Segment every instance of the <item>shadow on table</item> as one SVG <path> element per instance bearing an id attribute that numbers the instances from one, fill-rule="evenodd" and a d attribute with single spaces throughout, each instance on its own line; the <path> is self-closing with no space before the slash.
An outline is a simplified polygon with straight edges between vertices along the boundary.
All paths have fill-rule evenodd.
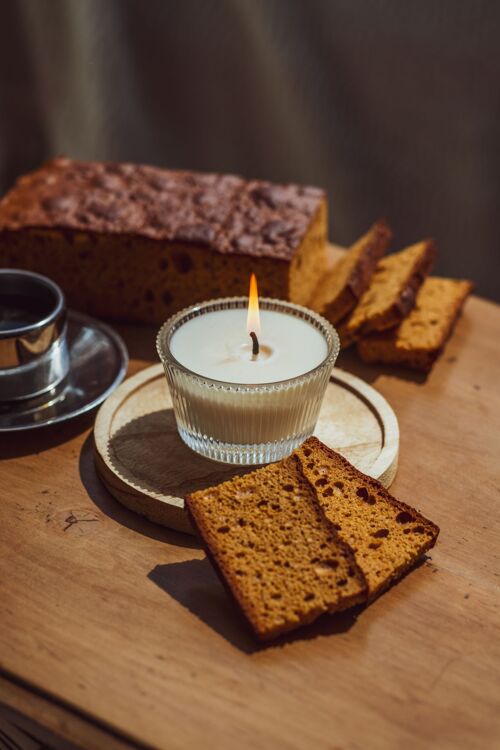
<path id="1" fill-rule="evenodd" d="M 168 564 L 158 565 L 148 574 L 148 578 L 216 632 L 244 653 L 251 654 L 264 650 L 283 646 L 288 643 L 313 639 L 317 637 L 345 633 L 354 625 L 364 606 L 354 607 L 347 611 L 335 615 L 322 617 L 314 623 L 300 629 L 289 635 L 280 637 L 268 644 L 260 644 L 255 640 L 243 618 L 222 585 L 207 558 Z"/>
<path id="2" fill-rule="evenodd" d="M 396 366 L 372 365 L 363 362 L 357 354 L 356 349 L 351 347 L 347 350 L 342 350 L 335 365 L 359 377 L 368 383 L 373 384 L 380 375 L 389 376 L 423 385 L 427 382 L 429 374 L 411 370 Z"/>
<path id="3" fill-rule="evenodd" d="M 0 460 L 10 459 L 30 455 L 35 455 L 46 451 L 71 440 L 89 429 L 95 419 L 95 410 L 74 419 L 60 424 L 50 425 L 11 433 L 7 436 L 1 437 Z"/>
<path id="4" fill-rule="evenodd" d="M 188 534 L 173 531 L 151 522 L 142 516 L 134 513 L 123 506 L 112 496 L 101 481 L 97 473 L 94 460 L 94 443 L 92 432 L 85 441 L 80 452 L 79 469 L 81 480 L 90 498 L 94 503 L 104 514 L 126 527 L 138 533 L 148 537 L 182 547 L 199 548 L 199 543 L 195 537 Z"/>

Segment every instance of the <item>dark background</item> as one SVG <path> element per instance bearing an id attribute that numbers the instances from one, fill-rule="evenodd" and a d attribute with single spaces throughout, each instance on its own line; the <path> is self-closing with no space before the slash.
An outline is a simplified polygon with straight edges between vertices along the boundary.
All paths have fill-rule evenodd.
<path id="1" fill-rule="evenodd" d="M 349 244 L 376 218 L 384 215 L 394 228 L 396 248 L 430 235 L 437 240 L 440 252 L 437 273 L 473 278 L 481 295 L 500 300 L 500 276 L 497 259 L 500 187 L 500 3 L 457 0 L 410 1 L 312 0 L 0 0 L 0 188 L 3 193 L 19 174 L 33 168 L 48 157 L 61 152 L 74 158 L 126 160 L 193 169 L 235 172 L 246 176 L 319 184 L 327 189 L 331 208 L 331 238 Z"/>

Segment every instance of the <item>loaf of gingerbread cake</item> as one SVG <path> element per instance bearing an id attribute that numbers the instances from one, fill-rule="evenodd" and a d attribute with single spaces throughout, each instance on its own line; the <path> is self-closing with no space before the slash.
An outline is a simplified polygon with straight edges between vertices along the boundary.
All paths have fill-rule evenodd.
<path id="1" fill-rule="evenodd" d="M 183 307 L 215 297 L 247 294 L 250 274 L 256 272 L 261 294 L 307 304 L 326 266 L 326 194 L 319 188 L 245 180 L 236 176 L 165 170 L 141 165 L 73 161 L 66 158 L 56 158 L 29 175 L 23 176 L 0 202 L 0 266 L 33 270 L 48 275 L 64 289 L 69 305 L 98 316 L 116 320 L 158 323 Z"/>

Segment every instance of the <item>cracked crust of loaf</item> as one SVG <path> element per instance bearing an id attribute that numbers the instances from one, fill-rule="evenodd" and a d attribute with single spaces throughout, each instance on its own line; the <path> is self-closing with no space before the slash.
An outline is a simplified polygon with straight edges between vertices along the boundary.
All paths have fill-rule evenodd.
<path id="1" fill-rule="evenodd" d="M 367 287 L 379 261 L 386 251 L 392 238 L 392 233 L 386 221 L 380 218 L 356 243 L 354 243 L 326 277 L 322 279 L 313 297 L 312 308 L 329 320 L 332 324 L 336 324 L 352 310 Z"/>
<path id="2" fill-rule="evenodd" d="M 415 304 L 417 292 L 432 268 L 436 255 L 436 249 L 432 240 L 425 240 L 382 259 L 378 264 L 369 286 L 352 312 L 338 324 L 338 331 L 342 346 L 346 348 L 368 333 L 390 329 L 398 325 L 408 314 Z"/>
<path id="3" fill-rule="evenodd" d="M 341 538 L 349 545 L 367 580 L 370 600 L 376 597 L 411 568 L 420 556 L 434 546 L 440 529 L 415 509 L 393 497 L 379 482 L 359 471 L 340 455 L 323 444 L 316 437 L 311 437 L 293 453 L 300 463 L 303 474 L 314 489 L 317 498 L 326 516 L 334 525 Z"/>
<path id="4" fill-rule="evenodd" d="M 366 581 L 349 548 L 340 538 L 318 505 L 313 490 L 303 476 L 294 458 L 290 458 L 210 488 L 186 496 L 186 507 L 194 527 L 198 532 L 216 571 L 257 637 L 262 640 L 268 640 L 313 621 L 323 613 L 339 611 L 364 600 L 366 596 Z"/>
<path id="5" fill-rule="evenodd" d="M 365 362 L 397 365 L 425 372 L 429 371 L 443 351 L 465 302 L 474 285 L 469 280 L 455 280 L 429 276 L 424 282 L 417 295 L 415 307 L 396 329 L 378 334 L 372 334 L 358 341 L 358 352 Z"/>
<path id="6" fill-rule="evenodd" d="M 320 188 L 290 184 L 280 185 L 258 180 L 247 181 L 238 176 L 167 170 L 136 164 L 76 161 L 57 157 L 21 178 L 0 202 L 0 265 L 9 268 L 21 268 L 47 274 L 63 288 L 69 305 L 95 316 L 118 321 L 160 323 L 178 310 L 205 299 L 247 294 L 250 273 L 257 273 L 261 295 L 305 303 L 326 268 L 326 195 Z"/>

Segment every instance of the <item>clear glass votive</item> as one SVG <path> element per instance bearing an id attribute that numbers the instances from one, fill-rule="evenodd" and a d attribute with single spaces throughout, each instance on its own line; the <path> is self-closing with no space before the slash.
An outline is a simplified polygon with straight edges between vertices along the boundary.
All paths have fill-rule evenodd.
<path id="1" fill-rule="evenodd" d="M 250 465 L 276 461 L 288 455 L 313 433 L 326 388 L 339 351 L 339 339 L 336 331 L 323 317 L 304 307 L 280 300 L 260 298 L 260 310 L 272 310 L 301 318 L 321 333 L 326 343 L 326 356 L 321 363 L 303 374 L 276 382 L 252 384 L 229 382 L 212 379 L 187 368 L 175 359 L 170 346 L 173 335 L 190 320 L 214 311 L 230 309 L 247 309 L 248 297 L 234 297 L 213 300 L 186 308 L 173 316 L 162 326 L 157 337 L 157 350 L 164 367 L 180 437 L 194 451 L 211 459 L 231 464 Z"/>

